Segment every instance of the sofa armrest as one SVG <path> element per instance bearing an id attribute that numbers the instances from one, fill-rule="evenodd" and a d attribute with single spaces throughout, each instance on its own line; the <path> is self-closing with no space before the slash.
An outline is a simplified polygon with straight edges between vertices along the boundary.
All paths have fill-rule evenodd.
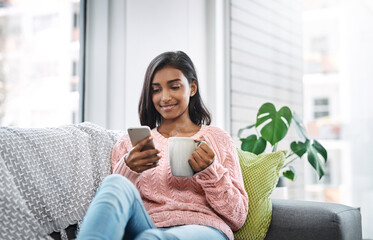
<path id="1" fill-rule="evenodd" d="M 331 239 L 335 240 L 362 239 L 361 215 L 359 210 L 345 205 L 332 203 L 290 200 L 272 199 L 272 220 L 265 239 L 270 240 L 275 239 L 279 240 L 284 239 L 291 239 L 312 240 L 316 239 L 321 240 L 327 240 Z"/>

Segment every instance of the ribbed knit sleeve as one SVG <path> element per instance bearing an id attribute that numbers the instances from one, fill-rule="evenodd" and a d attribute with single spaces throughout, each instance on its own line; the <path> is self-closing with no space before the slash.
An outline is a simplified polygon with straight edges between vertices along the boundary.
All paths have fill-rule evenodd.
<path id="1" fill-rule="evenodd" d="M 132 145 L 130 142 L 128 135 L 124 135 L 114 146 L 112 152 L 111 164 L 112 168 L 112 173 L 116 174 L 120 174 L 126 177 L 130 180 L 136 185 L 136 181 L 140 174 L 131 170 L 126 164 L 125 161 L 125 157 L 126 155 L 132 147 Z"/>
<path id="2" fill-rule="evenodd" d="M 234 231 L 238 230 L 244 223 L 246 219 L 248 211 L 248 197 L 245 190 L 237 153 L 232 138 L 224 131 L 215 127 L 209 127 L 209 130 L 203 135 L 212 147 L 215 153 L 215 158 L 213 163 L 209 167 L 198 173 L 194 177 L 201 186 L 205 192 L 207 201 L 214 210 L 229 226 Z"/>

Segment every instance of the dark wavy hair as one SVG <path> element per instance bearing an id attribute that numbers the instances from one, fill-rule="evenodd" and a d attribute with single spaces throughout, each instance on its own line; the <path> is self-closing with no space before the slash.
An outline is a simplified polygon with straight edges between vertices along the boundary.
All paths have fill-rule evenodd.
<path id="1" fill-rule="evenodd" d="M 211 117 L 209 112 L 204 104 L 200 95 L 197 75 L 195 69 L 194 65 L 188 55 L 181 51 L 177 51 L 175 52 L 164 52 L 153 59 L 150 63 L 146 71 L 138 109 L 141 125 L 147 125 L 152 129 L 160 125 L 161 121 L 161 116 L 155 108 L 152 99 L 152 89 L 151 87 L 154 75 L 158 71 L 166 67 L 171 67 L 180 70 L 187 79 L 190 85 L 194 80 L 197 86 L 197 92 L 190 99 L 188 108 L 191 121 L 200 127 L 202 124 L 211 125 Z"/>

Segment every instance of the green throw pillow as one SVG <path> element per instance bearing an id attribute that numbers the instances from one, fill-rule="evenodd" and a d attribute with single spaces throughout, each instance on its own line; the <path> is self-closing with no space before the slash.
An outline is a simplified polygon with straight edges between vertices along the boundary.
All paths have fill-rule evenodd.
<path id="1" fill-rule="evenodd" d="M 247 218 L 242 228 L 236 232 L 234 234 L 235 239 L 249 240 L 254 239 L 252 240 L 264 239 L 268 230 L 271 221 L 272 213 L 272 204 L 269 197 L 278 181 L 280 169 L 283 166 L 286 152 L 285 151 L 281 151 L 273 153 L 265 153 L 258 155 L 237 149 L 239 159 L 245 187 L 249 200 L 249 209 Z"/>

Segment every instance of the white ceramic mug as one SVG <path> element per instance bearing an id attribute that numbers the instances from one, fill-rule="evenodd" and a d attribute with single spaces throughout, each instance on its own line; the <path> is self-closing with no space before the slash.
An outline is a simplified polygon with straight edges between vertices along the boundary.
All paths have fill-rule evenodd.
<path id="1" fill-rule="evenodd" d="M 195 142 L 193 138 L 187 137 L 169 137 L 168 154 L 170 163 L 171 171 L 174 176 L 183 177 L 191 177 L 195 174 L 189 163 L 188 160 L 199 144 L 199 142 Z"/>

